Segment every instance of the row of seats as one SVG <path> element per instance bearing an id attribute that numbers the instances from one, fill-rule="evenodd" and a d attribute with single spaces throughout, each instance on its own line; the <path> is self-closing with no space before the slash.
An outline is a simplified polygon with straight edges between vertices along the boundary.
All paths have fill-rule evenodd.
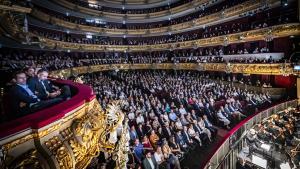
<path id="1" fill-rule="evenodd" d="M 228 62 L 233 63 L 275 63 L 280 62 L 285 58 L 279 59 L 273 59 L 271 53 L 268 58 L 262 57 L 258 58 L 252 57 L 245 57 L 250 53 L 268 53 L 269 49 L 265 47 L 260 49 L 256 48 L 252 51 L 246 50 L 248 49 L 223 51 L 222 48 L 218 49 L 207 49 L 187 50 L 176 52 L 165 51 L 149 53 L 148 52 L 128 53 L 121 53 L 113 52 L 109 53 L 77 52 L 55 52 L 19 50 L 14 50 L 7 48 L 0 53 L 1 60 L 0 63 L 2 70 L 11 71 L 19 70 L 26 66 L 41 67 L 51 70 L 56 70 L 60 69 L 84 66 L 107 64 L 145 63 L 224 63 Z M 232 54 L 229 56 L 234 56 L 234 54 L 239 54 L 236 56 L 246 56 L 240 59 L 235 58 L 228 59 L 227 54 Z M 226 57 L 226 60 L 223 58 Z"/>
<path id="2" fill-rule="evenodd" d="M 158 28 L 164 26 L 168 26 L 182 23 L 190 21 L 194 19 L 210 15 L 225 9 L 232 7 L 241 3 L 248 0 L 244 0 L 242 1 L 224 1 L 224 2 L 214 6 L 201 10 L 198 12 L 190 14 L 189 15 L 177 18 L 173 18 L 171 17 L 161 22 L 147 23 L 148 24 L 140 23 L 133 23 L 135 24 L 126 23 L 126 21 L 122 23 L 113 23 L 109 22 L 109 21 L 104 23 L 102 22 L 88 22 L 86 18 L 80 18 L 56 12 L 40 6 L 37 6 L 37 4 L 33 7 L 44 12 L 50 15 L 51 16 L 73 23 L 87 25 L 100 27 L 114 29 L 145 29 Z"/>
<path id="3" fill-rule="evenodd" d="M 263 94 L 250 91 L 246 91 L 230 86 L 219 84 L 209 79 L 199 77 L 199 73 L 183 71 L 176 74 L 165 71 L 133 71 L 129 72 L 118 72 L 117 74 L 103 73 L 96 73 L 84 76 L 83 80 L 92 86 L 97 97 L 103 108 L 106 109 L 108 104 L 112 101 L 120 99 L 126 101 L 125 116 L 129 121 L 130 131 L 130 140 L 133 156 L 128 165 L 139 165 L 145 167 L 145 159 L 150 156 L 149 151 L 153 153 L 154 163 L 160 166 L 159 168 L 170 167 L 181 168 L 180 162 L 189 156 L 194 149 L 199 153 L 203 147 L 207 146 L 212 143 L 215 138 L 220 127 L 229 129 L 242 119 L 254 112 L 254 109 L 271 104 L 270 96 Z M 108 160 L 98 159 L 102 162 L 95 163 L 91 168 L 98 166 L 105 166 Z"/>

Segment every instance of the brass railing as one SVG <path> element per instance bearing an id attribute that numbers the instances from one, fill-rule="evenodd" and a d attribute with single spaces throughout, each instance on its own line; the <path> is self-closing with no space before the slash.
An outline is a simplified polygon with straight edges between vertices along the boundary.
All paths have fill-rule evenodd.
<path id="1" fill-rule="evenodd" d="M 232 69 L 228 70 L 228 64 L 222 63 L 199 63 L 201 64 L 193 63 L 179 63 L 175 64 L 171 63 L 162 63 L 158 64 L 109 64 L 97 65 L 78 67 L 71 68 L 53 71 L 51 72 L 51 76 L 64 78 L 69 77 L 72 75 L 76 75 L 89 73 L 102 71 L 113 70 L 133 70 L 150 69 L 165 70 L 169 69 L 174 70 L 188 70 L 209 71 L 229 72 L 232 73 L 253 74 L 276 75 L 282 75 L 284 71 L 284 73 L 288 75 L 295 73 L 291 64 L 245 64 L 235 63 L 231 64 Z"/>

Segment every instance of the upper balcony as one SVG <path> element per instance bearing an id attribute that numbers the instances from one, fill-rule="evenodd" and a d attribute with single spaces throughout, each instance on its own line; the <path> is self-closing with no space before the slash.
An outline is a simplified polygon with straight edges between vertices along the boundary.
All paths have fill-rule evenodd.
<path id="1" fill-rule="evenodd" d="M 78 18 L 75 22 L 72 18 L 70 20 L 63 15 L 56 16 L 56 14 L 49 14 L 46 12 L 38 9 L 34 9 L 31 15 L 35 18 L 41 21 L 59 26 L 66 29 L 74 30 L 104 35 L 109 36 L 119 36 L 123 37 L 124 35 L 129 37 L 132 36 L 140 37 L 141 36 L 157 36 L 166 35 L 172 33 L 172 34 L 184 32 L 194 30 L 224 22 L 229 21 L 240 18 L 241 15 L 256 10 L 261 7 L 261 3 L 257 1 L 248 1 L 238 5 L 228 8 L 224 10 L 212 13 L 205 16 L 196 17 L 196 19 L 180 23 L 174 22 L 177 24 L 169 25 L 163 25 L 158 27 L 147 29 L 123 29 L 117 28 L 120 26 L 112 26 L 111 29 L 108 23 L 108 28 L 104 27 L 94 26 L 89 26 L 89 24 L 79 20 Z M 277 1 L 273 0 L 269 0 L 268 5 L 269 8 L 275 8 L 281 4 Z M 164 19 L 168 21 L 168 18 Z M 152 25 L 149 22 L 148 25 Z"/>
<path id="2" fill-rule="evenodd" d="M 66 0 L 55 1 L 55 3 L 51 2 L 47 0 L 42 2 L 34 0 L 32 1 L 35 5 L 50 9 L 63 14 L 67 13 L 71 16 L 75 16 L 83 18 L 97 19 L 103 22 L 109 22 L 122 23 L 124 20 L 127 23 L 138 23 L 153 22 L 157 22 L 161 21 L 168 20 L 168 18 L 176 18 L 184 16 L 196 12 L 201 11 L 202 8 L 195 8 L 195 6 L 202 6 L 209 7 L 217 4 L 223 0 L 220 0 L 211 2 L 207 0 L 194 0 L 190 2 L 181 4 L 181 5 L 168 9 L 160 11 L 149 13 L 136 14 L 126 13 L 125 14 L 98 10 L 94 8 L 90 8 L 75 4 Z"/>
<path id="3" fill-rule="evenodd" d="M 117 8 L 121 9 L 125 7 L 127 9 L 138 9 L 153 8 L 167 5 L 175 3 L 179 1 L 180 0 L 168 0 L 170 1 L 162 0 L 147 0 L 143 1 L 137 0 L 113 0 L 115 1 L 107 0 L 101 0 L 103 1 L 95 0 L 82 0 L 82 1 L 107 7 L 116 8 Z"/>
<path id="4" fill-rule="evenodd" d="M 43 46 L 52 49 L 59 47 L 60 49 L 76 51 L 76 50 L 81 51 L 102 51 L 109 52 L 107 51 L 122 52 L 129 52 L 148 51 L 152 51 L 173 50 L 195 48 L 213 46 L 223 45 L 225 46 L 231 44 L 245 42 L 264 40 L 272 40 L 276 38 L 291 36 L 300 34 L 300 25 L 297 23 L 288 24 L 278 25 L 260 29 L 236 33 L 208 38 L 199 39 L 180 42 L 168 43 L 158 44 L 142 45 L 144 46 L 136 45 L 118 45 L 102 44 L 94 43 L 96 44 L 69 42 L 67 42 L 40 36 L 31 32 L 30 36 L 34 37 L 38 37 Z"/>

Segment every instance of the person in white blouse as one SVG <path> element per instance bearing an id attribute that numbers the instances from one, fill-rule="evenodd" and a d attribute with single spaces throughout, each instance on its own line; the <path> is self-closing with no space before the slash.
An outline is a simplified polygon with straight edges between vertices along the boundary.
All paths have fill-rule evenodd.
<path id="1" fill-rule="evenodd" d="M 205 127 L 205 124 L 203 119 L 202 118 L 201 116 L 199 119 L 198 117 L 198 122 L 197 122 L 199 127 L 200 127 L 203 132 L 206 133 L 210 141 L 212 141 L 211 137 L 211 133 L 210 130 Z"/>
<path id="2" fill-rule="evenodd" d="M 128 119 L 130 120 L 134 120 L 135 118 L 135 113 L 132 111 L 131 110 L 128 114 Z"/>
<path id="3" fill-rule="evenodd" d="M 221 110 L 220 109 L 217 113 L 218 120 L 222 121 L 223 122 L 225 127 L 228 129 L 230 129 L 229 125 L 230 123 L 230 121 L 223 115 Z"/>
<path id="4" fill-rule="evenodd" d="M 182 130 L 183 128 L 183 126 L 179 118 L 178 118 L 176 122 L 175 123 L 176 129 L 178 130 Z"/>
<path id="5" fill-rule="evenodd" d="M 154 154 L 155 159 L 158 164 L 160 164 L 165 161 L 163 153 L 160 146 L 159 145 L 156 149 L 155 153 Z"/>
<path id="6" fill-rule="evenodd" d="M 144 118 L 140 112 L 137 116 L 136 121 L 137 124 L 141 124 L 140 123 L 144 124 Z"/>
<path id="7" fill-rule="evenodd" d="M 193 125 L 194 124 L 190 124 L 188 127 L 188 132 L 189 136 L 193 138 L 198 142 L 201 147 L 202 145 L 202 143 L 200 137 L 199 139 L 199 134 L 194 130 Z"/>
<path id="8" fill-rule="evenodd" d="M 179 110 L 180 114 L 185 114 L 183 115 L 187 114 L 187 113 L 183 105 L 180 105 L 180 106 Z"/>

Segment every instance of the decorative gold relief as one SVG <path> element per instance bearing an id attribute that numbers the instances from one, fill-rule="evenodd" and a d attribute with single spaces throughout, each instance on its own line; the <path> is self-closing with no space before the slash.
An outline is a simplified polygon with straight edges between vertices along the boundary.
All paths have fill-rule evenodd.
<path id="1" fill-rule="evenodd" d="M 226 44 L 240 43 L 240 37 L 247 33 L 247 35 L 243 40 L 244 42 L 261 40 L 265 40 L 266 34 L 271 29 L 273 38 L 284 37 L 292 35 L 296 35 L 300 34 L 300 26 L 299 22 L 294 24 L 289 24 L 279 25 L 268 28 L 264 28 L 240 33 L 230 34 L 223 36 L 219 36 L 210 38 L 200 39 L 189 41 L 170 43 L 159 44 L 151 45 L 142 45 L 144 46 L 136 45 L 107 45 L 85 44 L 73 43 L 54 40 L 42 37 L 39 36 L 32 33 L 29 35 L 34 36 L 37 36 L 42 43 L 51 48 L 54 46 L 58 46 L 62 49 L 80 50 L 93 51 L 106 51 L 104 50 L 113 51 L 133 51 L 131 52 L 140 51 L 149 51 L 149 49 L 156 51 L 169 49 L 173 48 L 180 49 L 192 48 L 196 45 L 198 47 L 202 47 L 220 45 L 224 45 L 224 39 L 226 39 Z M 79 74 L 83 71 L 87 70 L 78 69 L 75 73 Z"/>
<path id="2" fill-rule="evenodd" d="M 56 156 L 56 158 L 58 162 L 60 169 L 71 169 L 73 168 L 73 164 L 72 161 L 71 156 L 68 152 L 65 146 L 61 146 L 61 147 L 57 149 Z"/>
<path id="3" fill-rule="evenodd" d="M 121 169 L 126 168 L 126 165 L 128 161 L 129 142 L 130 139 L 128 131 L 128 122 L 129 121 L 125 120 L 124 126 L 123 126 L 120 138 L 113 154 L 113 155 L 116 160 L 116 168 L 114 169 Z"/>
<path id="4" fill-rule="evenodd" d="M 72 23 L 73 22 L 69 22 L 56 18 L 52 18 L 58 26 L 60 26 L 71 29 L 79 30 L 87 32 L 96 32 L 94 33 L 104 32 L 107 34 L 120 35 L 125 35 L 123 34 L 139 36 L 142 35 L 147 36 L 157 34 L 156 36 L 165 34 L 171 31 L 175 32 L 176 31 L 181 31 L 185 29 L 193 28 L 195 26 L 202 26 L 208 24 L 212 22 L 219 21 L 224 17 L 224 13 L 228 18 L 230 17 L 237 16 L 242 13 L 254 10 L 261 6 L 262 0 L 250 0 L 243 3 L 213 14 L 195 19 L 191 22 L 185 22 L 173 25 L 156 28 L 146 29 L 130 29 L 126 30 L 122 29 L 113 29 L 94 27 Z M 52 17 L 47 14 L 42 12 L 35 9 L 32 15 L 46 22 Z M 183 43 L 179 43 L 173 46 L 180 46 L 180 48 L 184 48 L 187 46 L 192 46 L 192 44 Z M 267 0 L 263 3 L 267 3 L 270 5 L 278 4 L 278 0 Z M 67 5 L 61 1 L 57 2 L 69 7 L 73 5 L 71 4 Z M 196 4 L 203 3 L 203 0 L 199 0 Z M 89 14 L 93 15 L 98 12 L 95 11 Z M 169 49 L 171 47 L 165 46 L 165 49 Z M 210 43 L 216 40 L 211 39 Z M 129 15 L 131 14 L 127 14 L 127 16 Z M 104 48 L 100 49 L 103 50 Z M 85 11 L 87 10 L 82 10 Z M 110 15 L 111 17 L 111 12 Z M 120 14 L 115 14 L 118 15 Z"/>
<path id="5" fill-rule="evenodd" d="M 41 164 L 39 162 L 37 155 L 38 153 L 36 149 L 33 149 L 29 150 L 20 156 L 16 158 L 16 159 L 12 161 L 8 168 L 19 169 L 29 168 L 34 169 L 41 169 Z"/>
<path id="6" fill-rule="evenodd" d="M 198 63 L 200 64 L 194 63 L 178 63 L 175 69 L 182 70 L 190 70 L 213 71 L 217 71 L 224 72 L 229 71 L 232 73 L 256 74 L 277 75 L 287 75 L 296 73 L 293 69 L 290 63 L 278 64 L 246 64 L 234 63 L 230 63 L 230 67 L 225 63 Z M 159 64 L 129 64 L 121 64 L 99 65 L 94 65 L 89 73 L 94 72 L 109 70 L 116 70 L 113 68 L 117 68 L 121 70 L 136 69 L 174 69 L 174 63 L 161 63 Z M 60 71 L 67 71 L 70 69 L 66 69 L 62 70 L 58 70 L 50 73 L 54 75 L 56 74 L 60 74 Z M 85 67 L 78 67 L 76 68 L 72 68 L 75 72 L 77 69 L 84 70 L 88 69 Z M 83 74 L 88 72 L 80 71 Z M 63 77 L 67 78 L 68 76 Z"/>
<path id="7" fill-rule="evenodd" d="M 52 154 L 57 161 L 60 169 L 69 169 L 73 168 L 73 161 L 71 157 L 71 156 L 63 143 L 58 136 L 55 136 L 44 143 L 45 145 Z"/>

